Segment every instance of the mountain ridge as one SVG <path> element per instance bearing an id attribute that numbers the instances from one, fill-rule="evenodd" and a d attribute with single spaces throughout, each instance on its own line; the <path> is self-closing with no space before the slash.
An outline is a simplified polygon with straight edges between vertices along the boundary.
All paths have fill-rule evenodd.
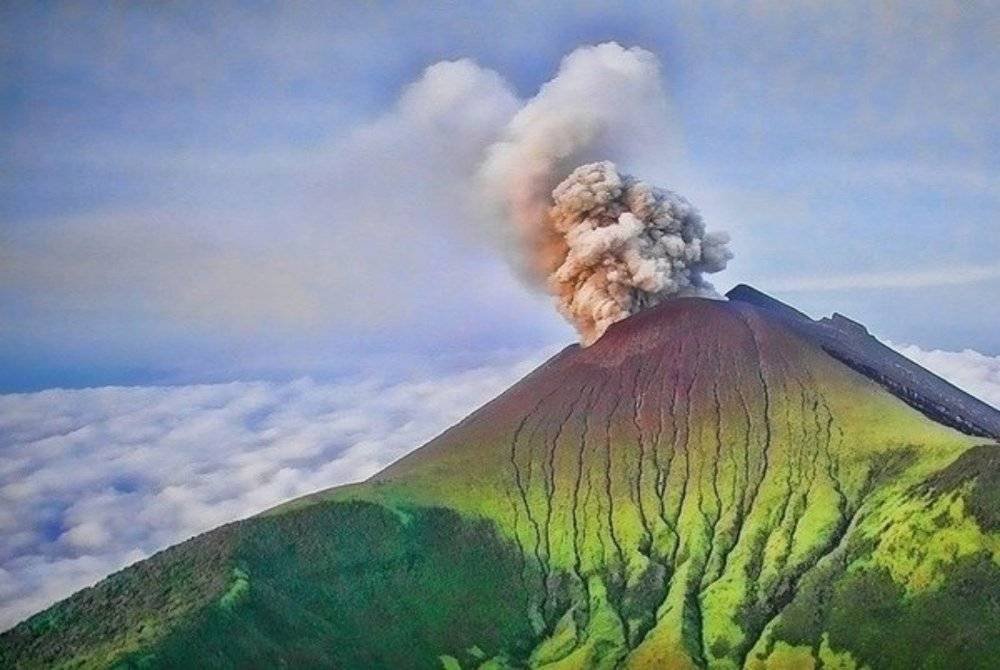
<path id="1" fill-rule="evenodd" d="M 803 313 L 745 284 L 739 284 L 726 294 L 729 299 L 755 305 L 773 313 L 804 337 L 818 343 L 827 353 L 883 386 L 892 393 L 931 418 L 969 434 L 994 439 L 1000 439 L 1000 411 L 913 362 L 871 336 L 866 327 L 836 312 L 830 317 L 814 320 Z"/>

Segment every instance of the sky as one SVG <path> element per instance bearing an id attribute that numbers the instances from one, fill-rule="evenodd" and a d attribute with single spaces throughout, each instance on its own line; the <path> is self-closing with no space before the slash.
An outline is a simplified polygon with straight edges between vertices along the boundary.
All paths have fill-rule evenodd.
<path id="1" fill-rule="evenodd" d="M 712 228 L 730 231 L 735 259 L 713 282 L 722 290 L 746 281 L 817 316 L 841 310 L 886 338 L 928 347 L 1000 353 L 1000 224 L 1000 139 L 994 104 L 1000 97 L 1000 19 L 989 3 L 627 3 L 524 4 L 316 3 L 10 3 L 0 12 L 0 320 L 0 392 L 103 385 L 174 384 L 315 376 L 327 379 L 457 368 L 505 352 L 522 352 L 575 338 L 544 297 L 521 281 L 490 232 L 471 222 L 450 184 L 480 160 L 475 148 L 556 73 L 561 59 L 578 47 L 610 40 L 648 50 L 658 57 L 669 104 L 663 135 L 641 176 L 687 196 Z M 461 58 L 481 76 L 475 96 L 433 89 L 426 68 Z"/>
<path id="2" fill-rule="evenodd" d="M 521 3 L 63 3 L 14 1 L 0 4 L 0 383 L 0 629 L 129 563 L 192 535 L 307 492 L 366 477 L 447 427 L 577 337 L 547 297 L 524 281 L 504 230 L 468 186 L 489 146 L 576 49 L 611 41 L 653 53 L 667 102 L 635 156 L 611 156 L 622 168 L 686 196 L 713 230 L 728 230 L 735 258 L 711 280 L 720 291 L 747 282 L 817 317 L 838 311 L 864 323 L 906 355 L 1000 407 L 1000 142 L 994 106 L 1000 94 L 1000 14 L 986 2 Z"/>

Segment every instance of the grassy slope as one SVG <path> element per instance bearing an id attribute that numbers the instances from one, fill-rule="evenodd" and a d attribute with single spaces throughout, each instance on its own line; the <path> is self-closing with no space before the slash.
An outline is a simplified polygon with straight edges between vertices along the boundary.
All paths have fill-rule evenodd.
<path id="1" fill-rule="evenodd" d="M 100 668 L 114 658 L 134 666 L 182 665 L 194 658 L 218 667 L 334 666 L 339 667 L 543 666 L 548 667 L 811 667 L 822 659 L 823 667 L 984 667 L 998 655 L 998 603 L 987 595 L 1000 585 L 995 446 L 972 449 L 974 441 L 928 420 L 859 375 L 774 325 L 749 306 L 683 300 L 624 321 L 588 350 L 570 348 L 489 405 L 370 482 L 311 496 L 190 543 L 181 560 L 156 557 L 152 562 L 199 564 L 197 584 L 181 570 L 168 581 L 184 594 L 158 614 L 133 568 L 23 624 L 3 638 L 10 660 L 63 658 Z M 122 603 L 129 622 L 96 626 L 95 603 L 107 603 L 114 580 L 134 582 L 142 597 Z"/>

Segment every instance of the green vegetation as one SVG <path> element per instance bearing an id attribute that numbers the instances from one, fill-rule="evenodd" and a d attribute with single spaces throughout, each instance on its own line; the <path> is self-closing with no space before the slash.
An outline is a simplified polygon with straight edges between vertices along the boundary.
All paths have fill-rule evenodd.
<path id="1" fill-rule="evenodd" d="M 161 667 L 336 667 L 361 668 L 440 667 L 440 656 L 449 655 L 464 665 L 492 658 L 499 663 L 524 663 L 539 636 L 526 615 L 535 594 L 524 586 L 532 571 L 511 543 L 499 538 L 489 523 L 469 521 L 446 509 L 415 509 L 408 524 L 388 509 L 367 503 L 340 503 L 311 508 L 293 518 L 258 518 L 239 524 L 226 547 L 215 543 L 211 533 L 171 550 L 173 560 L 198 566 L 201 572 L 222 572 L 229 580 L 212 580 L 216 598 L 187 589 L 186 616 L 163 635 L 146 637 L 148 644 L 133 644 L 133 635 L 119 636 L 116 649 L 106 644 L 74 648 L 72 656 L 60 654 L 69 640 L 103 641 L 108 632 L 129 626 L 134 616 L 149 615 L 139 598 L 118 601 L 113 610 L 90 609 L 92 600 L 81 601 L 80 595 L 25 623 L 4 639 L 1 666 L 48 667 L 99 667 L 138 668 Z M 123 576 L 135 581 L 145 562 L 106 581 L 88 593 L 118 593 Z M 221 550 L 235 568 L 224 570 L 218 557 L 206 554 Z M 53 653 L 23 662 L 38 646 Z M 87 617 L 66 618 L 78 612 Z"/>
<path id="2" fill-rule="evenodd" d="M 0 667 L 144 667 L 545 668 L 986 668 L 1000 655 L 1000 532 L 1000 445 L 984 445 L 928 419 L 865 378 L 748 309 L 694 302 L 680 315 L 561 355 L 492 403 L 371 481 L 309 496 L 163 552 L 28 620 L 2 637 Z"/>
<path id="3" fill-rule="evenodd" d="M 125 654 L 140 651 L 154 644 L 176 626 L 183 624 L 196 612 L 223 595 L 231 571 L 226 568 L 233 547 L 235 525 L 231 524 L 161 552 L 146 560 L 112 575 L 94 587 L 82 590 L 54 607 L 34 616 L 0 637 L 0 667 L 47 668 L 109 667 Z"/>

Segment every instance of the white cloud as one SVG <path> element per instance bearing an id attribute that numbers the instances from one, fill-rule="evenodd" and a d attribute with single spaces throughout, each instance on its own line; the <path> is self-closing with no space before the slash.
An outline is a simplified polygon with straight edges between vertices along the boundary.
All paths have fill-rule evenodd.
<path id="1" fill-rule="evenodd" d="M 0 396 L 0 629 L 153 552 L 221 524 L 256 513 L 285 500 L 331 486 L 363 479 L 427 440 L 503 390 L 541 361 L 543 353 L 522 360 L 462 371 L 434 379 L 389 384 L 372 381 L 323 385 L 307 379 L 284 383 L 258 382 L 169 387 L 113 387 Z"/>
<path id="2" fill-rule="evenodd" d="M 1000 279 L 1000 263 L 991 265 L 973 265 L 894 272 L 865 272 L 820 276 L 811 276 L 763 279 L 756 282 L 768 290 L 778 292 L 796 292 L 833 291 L 859 289 L 910 288 L 920 288 L 971 284 Z"/>
<path id="3" fill-rule="evenodd" d="M 914 345 L 902 345 L 889 342 L 890 346 L 917 363 L 994 407 L 1000 409 L 1000 356 L 990 356 L 968 349 L 959 352 L 938 350 L 926 350 Z"/>

